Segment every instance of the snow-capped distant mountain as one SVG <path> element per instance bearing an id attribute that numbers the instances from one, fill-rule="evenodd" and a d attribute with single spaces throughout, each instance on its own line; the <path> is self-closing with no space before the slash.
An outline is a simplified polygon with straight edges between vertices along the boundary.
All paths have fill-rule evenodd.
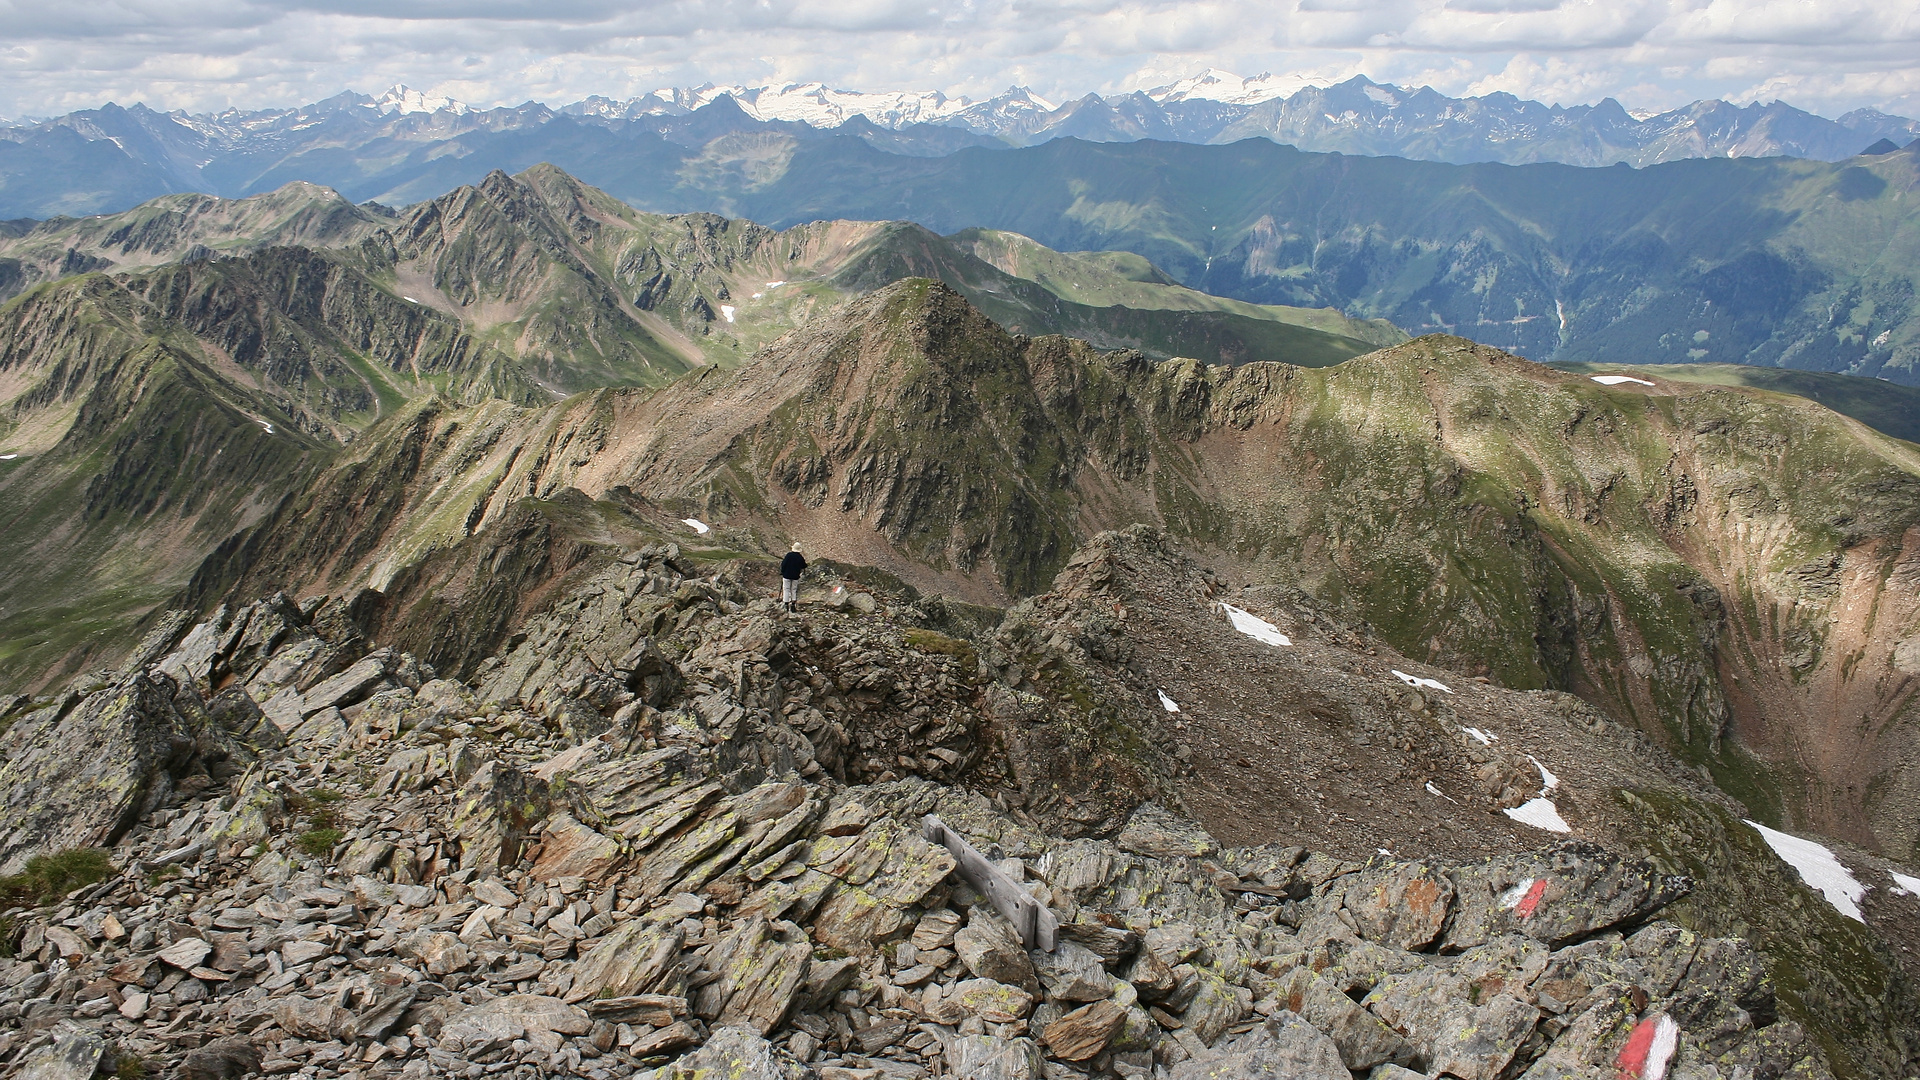
<path id="1" fill-rule="evenodd" d="M 1324 84 L 1300 76 L 1263 74 L 1247 78 L 1209 67 L 1197 75 L 1145 91 L 1149 98 L 1161 104 L 1198 99 L 1238 105 L 1253 105 L 1277 98 L 1288 97 L 1310 87 Z"/>
<path id="2" fill-rule="evenodd" d="M 858 116 L 882 128 L 897 130 L 916 124 L 952 124 L 974 131 L 999 135 L 1036 128 L 1057 107 L 1026 88 L 1017 86 L 992 99 L 977 102 L 964 96 L 950 97 L 938 91 L 871 93 L 833 88 L 819 82 L 759 86 L 707 84 L 690 88 L 660 88 L 640 97 L 623 101 L 595 96 L 562 107 L 560 111 L 569 115 L 613 119 L 685 115 L 729 97 L 743 113 L 755 120 L 804 123 L 815 128 L 837 128 Z"/>
<path id="3" fill-rule="evenodd" d="M 939 91 L 866 93 L 832 88 L 818 81 L 759 87 L 705 85 L 686 92 L 675 100 L 689 109 L 698 109 L 723 95 L 732 97 L 748 115 L 763 121 L 798 121 L 817 127 L 836 127 L 855 116 L 863 116 L 879 126 L 896 129 L 910 124 L 939 122 L 967 108 L 972 102 L 965 98 L 949 98 Z"/>
<path id="4" fill-rule="evenodd" d="M 597 95 L 563 106 L 559 111 L 568 115 L 617 120 L 635 119 L 640 117 L 684 115 L 692 110 L 680 103 L 677 97 L 680 91 L 662 88 L 640 98 L 617 100 Z"/>
<path id="5" fill-rule="evenodd" d="M 1022 139 L 1043 128 L 1059 107 L 1025 87 L 1011 86 L 1005 92 L 990 99 L 973 104 L 953 114 L 947 122 L 964 127 L 970 131 L 1006 139 Z"/>
<path id="6" fill-rule="evenodd" d="M 252 194 L 296 179 L 323 183 L 391 204 L 436 195 L 480 167 L 519 167 L 539 154 L 570 160 L 586 146 L 620 146 L 622 154 L 674 153 L 738 133 L 760 132 L 798 140 L 853 138 L 882 153 L 934 158 L 972 148 L 1024 147 L 1056 139 L 1225 143 L 1257 137 L 1311 151 L 1440 161 L 1645 166 L 1684 158 L 1786 156 L 1837 162 L 1886 141 L 1902 148 L 1920 138 L 1920 122 L 1865 108 L 1831 120 L 1779 103 L 1745 105 L 1709 100 L 1654 115 L 1635 115 L 1613 100 L 1567 108 L 1500 94 L 1454 99 L 1427 87 L 1405 88 L 1357 77 L 1327 87 L 1290 75 L 1241 76 L 1212 69 L 1151 90 L 1108 96 L 1090 94 L 1058 105 L 1018 85 L 982 102 L 935 91 L 860 92 L 811 83 L 664 88 L 627 101 L 595 96 L 555 109 L 539 104 L 479 109 L 438 94 L 397 85 L 376 96 L 351 92 L 292 108 L 194 114 L 112 104 L 48 119 L 0 121 L 0 218 L 115 211 L 170 191 Z M 447 156 L 442 144 L 463 139 L 461 153 Z"/>
<path id="7" fill-rule="evenodd" d="M 403 84 L 397 84 L 380 95 L 368 101 L 367 105 L 383 115 L 447 112 L 457 115 L 464 115 L 473 110 L 465 104 L 441 95 L 428 94 L 408 87 Z"/>

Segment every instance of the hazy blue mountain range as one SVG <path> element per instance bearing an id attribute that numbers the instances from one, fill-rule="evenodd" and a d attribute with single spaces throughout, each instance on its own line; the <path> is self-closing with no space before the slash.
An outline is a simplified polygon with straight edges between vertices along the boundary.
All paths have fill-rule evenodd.
<path id="1" fill-rule="evenodd" d="M 240 191 L 306 181 L 328 185 L 354 203 L 413 204 L 480 180 L 496 167 L 517 173 L 547 161 L 645 212 L 710 211 L 778 228 L 831 219 L 914 221 L 944 235 L 972 228 L 1014 231 L 1059 251 L 1128 251 L 1147 258 L 1174 282 L 1235 301 L 1339 310 L 1353 317 L 1386 319 L 1411 333 L 1456 332 L 1540 361 L 1737 362 L 1920 381 L 1920 326 L 1911 319 L 1920 248 L 1906 197 L 1917 181 L 1914 147 L 1832 163 L 1782 158 L 1701 159 L 1637 168 L 1444 163 L 1304 152 L 1259 138 L 1215 146 L 1159 141 L 1102 144 L 1068 137 L 1025 148 L 967 148 L 933 157 L 890 151 L 864 134 L 753 120 L 725 96 L 689 114 L 634 120 L 581 119 L 530 105 L 519 114 L 546 119 L 521 125 L 505 113 L 438 111 L 383 115 L 344 98 L 312 113 L 312 125 L 362 126 L 370 135 L 359 150 L 313 145 L 298 116 L 261 123 L 250 139 L 279 142 L 276 153 L 214 155 L 220 135 L 193 130 L 193 147 L 176 146 L 160 136 L 190 130 L 174 119 L 141 109 L 100 109 L 88 122 L 119 141 L 89 140 L 75 127 L 50 125 L 22 144 L 0 143 L 0 199 L 0 219 L 36 216 L 45 201 L 60 202 L 58 168 L 23 165 L 21 157 L 60 147 L 96 190 L 133 194 L 173 185 Z M 89 269 L 79 250 L 40 266 L 67 273 Z M 135 168 L 121 147 L 138 149 L 146 163 Z M 0 277 L 28 272 L 0 262 Z"/>
<path id="2" fill-rule="evenodd" d="M 1920 243 L 1909 195 L 1920 181 L 1920 149 L 1830 163 L 1780 159 L 1687 160 L 1643 169 L 1448 164 L 1303 152 L 1257 139 L 1219 147 L 1159 142 L 1101 144 L 1065 139 L 1030 148 L 918 158 L 883 153 L 849 139 L 789 143 L 777 153 L 765 142 L 710 145 L 703 153 L 701 181 L 714 209 L 778 226 L 823 218 L 906 219 L 943 233 L 975 226 L 1017 232 L 1057 250 L 1126 250 L 1145 257 L 1179 282 L 1211 294 L 1260 303 L 1337 308 L 1352 316 L 1387 319 L 1412 334 L 1452 331 L 1537 360 L 1617 362 L 1737 362 L 1920 381 L 1920 328 L 1912 308 Z M 692 194 L 585 168 L 583 178 L 652 210 Z"/>
<path id="3" fill-rule="evenodd" d="M 556 108 L 533 102 L 510 108 L 478 109 L 399 86 L 378 97 L 349 93 L 295 108 L 196 114 L 111 105 L 36 121 L 0 121 L 0 218 L 117 212 L 159 195 L 191 191 L 241 198 L 298 178 L 338 186 L 351 174 L 379 174 L 391 181 L 369 196 L 418 202 L 499 168 L 529 165 L 517 149 L 609 141 L 605 152 L 645 161 L 648 135 L 678 147 L 701 146 L 728 135 L 790 136 L 801 141 L 849 134 L 887 153 L 937 157 L 971 146 L 1005 149 L 1070 137 L 1099 142 L 1158 140 L 1216 144 L 1260 137 L 1314 151 L 1464 163 L 1652 164 L 1679 159 L 1782 156 L 1834 161 L 1884 141 L 1898 149 L 1920 136 L 1920 122 L 1864 108 L 1830 120 L 1779 102 L 1741 107 L 1712 99 L 1653 116 L 1635 116 L 1611 98 L 1593 106 L 1550 106 L 1504 94 L 1459 100 L 1424 87 L 1410 90 L 1357 77 L 1331 87 L 1307 86 L 1265 76 L 1245 80 L 1212 71 L 1155 90 L 1108 97 L 1092 94 L 1057 106 L 1018 86 L 986 101 L 953 100 L 937 92 L 870 94 L 806 84 L 771 87 L 699 87 L 619 101 L 595 97 Z M 465 173 L 410 185 L 423 163 L 443 159 L 466 163 Z"/>

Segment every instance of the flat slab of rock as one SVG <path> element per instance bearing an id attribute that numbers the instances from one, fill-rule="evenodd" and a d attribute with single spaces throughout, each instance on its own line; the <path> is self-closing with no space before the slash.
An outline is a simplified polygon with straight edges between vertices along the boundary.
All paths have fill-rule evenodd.
<path id="1" fill-rule="evenodd" d="M 549 1033 L 576 1035 L 588 1033 L 592 1023 L 586 1013 L 555 997 L 517 994 L 502 997 L 465 1009 L 449 1018 L 442 1026 L 442 1038 L 458 1040 L 470 1054 L 480 1047 L 502 1045 L 525 1036 Z"/>
<path id="2" fill-rule="evenodd" d="M 589 953 L 574 965 L 574 981 L 565 998 L 570 1001 L 579 1001 L 598 996 L 625 997 L 649 991 L 678 962 L 686 931 L 677 923 L 634 919 L 601 940 Z"/>
<path id="3" fill-rule="evenodd" d="M 203 939 L 190 937 L 179 940 L 162 950 L 157 955 L 162 961 L 177 968 L 188 970 L 200 964 L 213 950 L 213 946 Z"/>
<path id="4" fill-rule="evenodd" d="M 1119 1031 L 1127 1019 L 1127 1010 L 1111 1000 L 1101 1000 L 1068 1013 L 1047 1025 L 1043 1038 L 1053 1055 L 1064 1061 L 1085 1061 L 1099 1054 Z"/>
<path id="5" fill-rule="evenodd" d="M 562 812 L 548 821 L 543 832 L 539 856 L 531 870 L 534 880 L 553 883 L 566 876 L 593 881 L 603 880 L 620 862 L 624 854 L 619 843 L 580 823 L 569 814 Z"/>
<path id="6" fill-rule="evenodd" d="M 1053 953 L 1035 949 L 1029 954 L 1030 962 L 1049 1000 L 1061 1002 L 1090 1002 L 1102 1000 L 1111 995 L 1114 981 L 1106 970 L 1101 956 L 1088 948 L 1070 941 L 1060 941 Z"/>
<path id="7" fill-rule="evenodd" d="M 656 1071 L 654 1080 L 799 1080 L 809 1071 L 781 1055 L 771 1043 L 750 1031 L 729 1027 L 715 1029 L 703 1047 Z"/>
<path id="8" fill-rule="evenodd" d="M 1042 1059 L 1037 1045 L 1029 1038 L 1003 1038 L 987 1035 L 958 1037 L 947 1048 L 947 1062 L 952 1075 L 977 1080 L 1036 1080 L 1043 1075 Z"/>
<path id="9" fill-rule="evenodd" d="M 1455 891 L 1453 883 L 1431 866 L 1420 863 L 1399 863 L 1348 877 L 1344 890 L 1344 908 L 1353 916 L 1358 934 L 1364 939 L 1399 950 L 1414 951 L 1425 949 L 1441 936 L 1451 912 Z"/>
<path id="10" fill-rule="evenodd" d="M 370 656 L 353 664 L 344 671 L 309 688 L 302 696 L 301 711 L 303 715 L 310 715 L 323 709 L 343 707 L 358 701 L 386 676 L 387 668 L 383 658 Z"/>
<path id="11" fill-rule="evenodd" d="M 1199 823 L 1177 815 L 1155 803 L 1147 802 L 1138 807 L 1115 839 L 1116 844 L 1124 850 L 1157 858 L 1189 857 L 1202 858 L 1217 854 L 1221 849 L 1218 843 Z"/>
<path id="12" fill-rule="evenodd" d="M 1223 1043 L 1217 1056 L 1187 1061 L 1173 1067 L 1170 1080 L 1351 1080 L 1351 1075 L 1332 1040 L 1295 1015 L 1282 1013 L 1280 1017 Z"/>
<path id="13" fill-rule="evenodd" d="M 1648 862 L 1619 855 L 1583 842 L 1563 844 L 1545 853 L 1501 857 L 1451 872 L 1457 893 L 1457 911 L 1441 944 L 1442 951 L 1457 953 L 1504 933 L 1522 933 L 1556 948 L 1617 926 L 1635 924 L 1688 893 L 1692 883 L 1684 877 L 1664 874 Z"/>
<path id="14" fill-rule="evenodd" d="M 1481 998 L 1466 981 L 1442 969 L 1424 968 L 1416 972 L 1384 976 L 1362 1004 L 1403 1038 L 1435 1070 L 1463 1080 L 1492 1080 L 1502 1074 L 1536 1026 L 1541 1016 L 1540 1009 L 1506 992 L 1496 992 Z"/>
<path id="15" fill-rule="evenodd" d="M 722 1003 L 716 1024 L 749 1027 L 766 1036 L 785 1021 L 808 974 L 813 948 L 802 933 L 796 941 L 781 941 L 771 933 L 767 918 L 756 916 L 717 946 L 707 962 L 719 975 L 717 996 Z"/>
<path id="16" fill-rule="evenodd" d="M 12 1075 L 17 1080 L 92 1080 L 105 1052 L 105 1043 L 97 1034 L 77 1028 L 64 1026 L 58 1030 L 52 1043 L 28 1056 Z"/>
<path id="17" fill-rule="evenodd" d="M 974 908 L 970 914 L 968 923 L 954 934 L 953 948 L 968 970 L 976 977 L 1019 986 L 1037 986 L 1035 966 L 1019 937 L 1005 920 L 984 908 Z"/>

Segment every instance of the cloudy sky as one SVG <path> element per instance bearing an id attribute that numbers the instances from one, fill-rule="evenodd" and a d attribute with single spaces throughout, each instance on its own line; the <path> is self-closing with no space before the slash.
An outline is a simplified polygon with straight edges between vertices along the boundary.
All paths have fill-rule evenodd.
<path id="1" fill-rule="evenodd" d="M 1281 0 L 1275 3 L 1145 0 L 404 0 L 0 0 L 0 116 L 46 115 L 113 101 L 196 111 L 298 104 L 348 89 L 374 93 L 399 82 L 480 105 L 570 101 L 592 94 L 628 98 L 662 86 L 819 80 L 864 91 L 934 89 L 981 98 L 1017 82 L 1056 99 L 1149 87 L 1213 66 L 1247 75 L 1282 71 L 1332 81 L 1354 74 L 1461 95 L 1502 91 L 1566 105 L 1615 96 L 1631 109 L 1666 108 L 1705 96 L 1741 101 L 1782 99 L 1830 116 L 1865 104 L 1920 116 L 1920 0 Z"/>

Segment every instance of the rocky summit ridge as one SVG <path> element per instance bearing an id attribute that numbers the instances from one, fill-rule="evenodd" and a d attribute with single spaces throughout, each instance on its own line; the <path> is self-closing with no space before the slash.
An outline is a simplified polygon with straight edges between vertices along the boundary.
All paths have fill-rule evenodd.
<path id="1" fill-rule="evenodd" d="M 381 628 L 396 643 L 464 677 L 546 602 L 558 581 L 652 535 L 694 543 L 687 517 L 718 527 L 702 545 L 737 552 L 777 552 L 792 537 L 845 563 L 874 567 L 924 592 L 1000 608 L 1045 589 L 1075 551 L 1100 531 L 1151 521 L 1239 582 L 1299 591 L 1414 657 L 1510 686 L 1575 692 L 1661 743 L 1766 819 L 1795 823 L 1906 859 L 1915 844 L 1912 643 L 1920 638 L 1915 572 L 1920 456 L 1814 404 L 1777 395 L 1652 378 L 1613 386 L 1554 371 L 1458 338 L 1432 336 L 1319 370 L 1262 362 L 1232 367 L 1103 352 L 1067 338 L 1013 335 L 939 282 L 909 279 L 870 294 L 784 338 L 738 370 L 711 370 L 656 391 L 604 389 L 536 410 L 426 404 L 376 431 L 199 566 L 183 603 L 199 610 L 283 589 L 302 594 L 375 587 L 388 597 Z M 1837 701 L 1868 724 L 1835 723 Z"/>
<path id="2" fill-rule="evenodd" d="M 9 871 L 90 844 L 111 852 L 98 880 L 5 912 L 0 1048 L 18 1075 L 50 1079 L 165 1069 L 176 1075 L 852 1078 L 1295 1077 L 1330 1080 L 1891 1075 L 1907 1065 L 1907 982 L 1882 945 L 1816 899 L 1774 902 L 1771 889 L 1806 890 L 1773 860 L 1746 860 L 1735 841 L 1693 838 L 1739 867 L 1696 882 L 1665 853 L 1615 854 L 1664 829 L 1649 807 L 1723 818 L 1732 804 L 1649 744 L 1564 696 L 1507 691 L 1401 657 L 1303 596 L 1228 588 L 1154 528 L 1100 535 L 996 629 L 968 623 L 966 610 L 831 573 L 810 582 L 798 615 L 779 612 L 756 560 L 698 561 L 674 544 L 638 547 L 565 594 L 463 680 L 374 640 L 380 593 L 263 601 L 164 621 L 128 662 L 27 710 L 12 702 L 0 757 L 0 857 Z M 1209 805 L 1235 764 L 1253 784 L 1298 785 L 1311 822 L 1256 805 Z M 1232 729 L 1324 762 L 1286 772 L 1217 758 Z M 1272 678 L 1325 690 L 1278 695 L 1265 728 L 1214 710 Z M 1565 839 L 1499 812 L 1551 795 L 1572 823 Z M 1058 921 L 1051 945 L 1002 916 L 1020 895 Z M 1217 669 L 1178 681 L 1195 654 Z"/>

